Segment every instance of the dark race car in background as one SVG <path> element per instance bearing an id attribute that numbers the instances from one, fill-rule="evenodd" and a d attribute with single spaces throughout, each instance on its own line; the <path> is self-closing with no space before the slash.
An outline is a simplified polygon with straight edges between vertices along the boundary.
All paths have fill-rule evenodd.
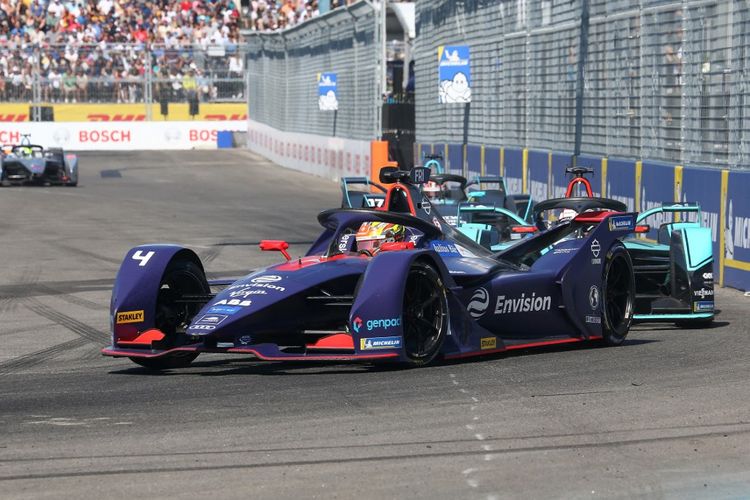
<path id="1" fill-rule="evenodd" d="M 44 147 L 26 142 L 18 145 L 6 145 L 2 147 L 2 153 L 0 157 L 0 185 L 4 186 L 28 184 L 78 186 L 78 159 L 76 155 L 64 152 L 61 148 L 53 148 L 45 149 Z"/>
<path id="2" fill-rule="evenodd" d="M 203 352 L 249 354 L 264 360 L 314 360 L 398 362 L 410 366 L 422 366 L 438 358 L 459 358 L 533 346 L 597 340 L 613 346 L 622 343 L 629 330 L 635 301 L 635 285 L 631 260 L 621 241 L 635 226 L 635 214 L 588 213 L 522 242 L 503 253 L 494 254 L 471 241 L 443 220 L 415 185 L 429 180 L 429 170 L 418 168 L 406 173 L 393 168 L 382 171 L 380 181 L 390 185 L 381 209 L 338 209 L 326 211 L 317 216 L 324 230 L 303 257 L 291 259 L 285 241 L 262 241 L 260 249 L 280 251 L 287 260 L 234 279 L 208 281 L 202 264 L 194 251 L 175 245 L 143 245 L 129 250 L 117 276 L 111 302 L 112 344 L 103 350 L 103 355 L 128 358 L 153 370 L 185 366 Z M 365 248 L 359 237 L 365 224 L 403 228 L 398 238 L 380 240 L 379 246 Z"/>

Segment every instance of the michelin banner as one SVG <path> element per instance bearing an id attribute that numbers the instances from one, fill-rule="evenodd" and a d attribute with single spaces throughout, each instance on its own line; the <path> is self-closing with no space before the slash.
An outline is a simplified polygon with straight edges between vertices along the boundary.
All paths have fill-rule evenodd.
<path id="1" fill-rule="evenodd" d="M 334 111 L 338 110 L 337 87 L 337 77 L 336 73 L 320 73 L 318 76 L 318 83 L 319 111 Z"/>
<path id="2" fill-rule="evenodd" d="M 440 104 L 463 103 L 471 103 L 471 97 L 470 51 L 468 46 L 438 46 L 439 100 Z"/>

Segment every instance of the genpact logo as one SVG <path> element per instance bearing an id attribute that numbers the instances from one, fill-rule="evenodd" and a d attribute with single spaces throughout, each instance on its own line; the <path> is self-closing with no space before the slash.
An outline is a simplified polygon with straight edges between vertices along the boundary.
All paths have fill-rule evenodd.
<path id="1" fill-rule="evenodd" d="M 401 318 L 386 318 L 384 319 L 376 319 L 367 321 L 367 330 L 371 331 L 378 328 L 382 328 L 386 330 L 392 327 L 397 327 L 401 325 Z"/>
<path id="2" fill-rule="evenodd" d="M 352 322 L 352 325 L 355 332 L 355 333 L 359 333 L 361 327 L 363 322 L 361 318 L 356 316 Z"/>

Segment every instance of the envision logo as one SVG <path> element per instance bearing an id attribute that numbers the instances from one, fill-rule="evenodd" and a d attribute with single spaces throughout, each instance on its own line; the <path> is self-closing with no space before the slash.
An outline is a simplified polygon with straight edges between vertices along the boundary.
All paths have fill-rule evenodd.
<path id="1" fill-rule="evenodd" d="M 506 299 L 505 295 L 498 296 L 495 309 L 495 314 L 505 314 L 523 312 L 537 312 L 550 310 L 551 306 L 551 296 L 541 296 L 537 297 L 534 291 L 531 297 L 526 297 L 524 292 L 520 298 L 512 298 Z"/>
<path id="2" fill-rule="evenodd" d="M 599 298 L 600 296 L 598 287 L 596 285 L 592 285 L 589 292 L 589 299 L 592 310 L 597 310 L 599 303 Z"/>
<path id="3" fill-rule="evenodd" d="M 475 319 L 483 316 L 489 305 L 489 292 L 484 288 L 479 288 L 473 294 L 467 306 L 467 312 Z"/>
<path id="4" fill-rule="evenodd" d="M 593 258 L 598 258 L 600 253 L 601 248 L 600 244 L 597 239 L 594 239 L 591 244 L 590 248 L 593 256 L 595 257 Z"/>
<path id="5" fill-rule="evenodd" d="M 273 283 L 278 282 L 282 280 L 282 277 L 281 277 L 277 275 L 263 275 L 265 276 L 260 276 L 256 277 L 251 280 L 254 283 Z"/>

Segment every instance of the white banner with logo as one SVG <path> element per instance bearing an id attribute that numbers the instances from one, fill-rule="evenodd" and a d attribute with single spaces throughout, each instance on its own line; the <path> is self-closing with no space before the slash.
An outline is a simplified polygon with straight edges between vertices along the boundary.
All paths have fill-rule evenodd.
<path id="1" fill-rule="evenodd" d="M 364 141 L 297 133 L 283 132 L 261 123 L 248 120 L 247 124 L 248 138 L 248 147 L 253 151 L 284 167 L 335 180 L 348 176 L 370 176 L 370 141 Z"/>
<path id="2" fill-rule="evenodd" d="M 241 120 L 229 121 L 168 122 L 48 122 L 0 123 L 0 144 L 17 144 L 21 142 L 24 134 L 29 134 L 31 143 L 47 147 L 59 147 L 73 151 L 96 150 L 170 150 L 213 149 L 217 148 L 217 137 L 219 131 L 246 131 L 248 122 Z"/>

